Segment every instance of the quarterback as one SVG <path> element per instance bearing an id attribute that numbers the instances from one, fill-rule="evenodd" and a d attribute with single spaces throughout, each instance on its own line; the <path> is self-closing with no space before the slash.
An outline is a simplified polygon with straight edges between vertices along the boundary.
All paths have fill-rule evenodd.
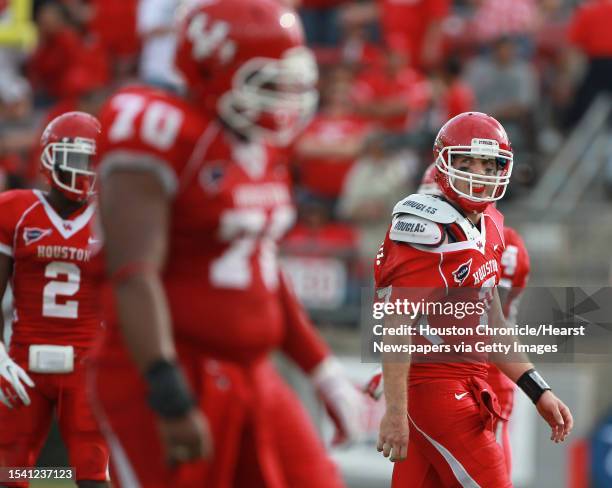
<path id="1" fill-rule="evenodd" d="M 118 487 L 222 487 L 239 486 L 279 488 L 340 487 L 344 485 L 298 400 L 272 367 L 268 354 L 280 348 L 302 367 L 325 402 L 339 430 L 339 440 L 352 437 L 358 429 L 357 390 L 344 379 L 277 266 L 277 243 L 294 221 L 287 167 L 281 162 L 278 146 L 290 142 L 309 120 L 316 105 L 316 63 L 305 45 L 298 15 L 275 0 L 226 0 L 217 2 L 192 2 L 181 15 L 175 61 L 187 85 L 186 97 L 143 86 L 124 88 L 109 98 L 100 116 L 105 129 L 99 144 L 100 206 L 108 281 L 104 295 L 108 331 L 93 368 L 93 390 L 112 453 L 113 481 Z"/>
<path id="2" fill-rule="evenodd" d="M 87 113 L 69 112 L 54 119 L 48 124 L 41 138 L 41 163 L 51 187 L 50 191 L 16 190 L 0 194 L 0 290 L 3 294 L 10 280 L 14 297 L 12 332 L 9 352 L 0 341 L 0 463 L 4 467 L 34 467 L 47 435 L 55 411 L 71 465 L 75 467 L 78 487 L 83 488 L 108 487 L 108 449 L 87 398 L 86 389 L 86 367 L 94 343 L 102 330 L 97 290 L 99 274 L 91 258 L 96 242 L 91 232 L 91 223 L 96 207 L 91 201 L 95 178 L 95 173 L 90 166 L 95 153 L 95 141 L 101 131 L 99 121 Z M 4 483 L 8 486 L 27 486 L 27 481 Z M 5 325 L 0 321 L 0 333 Z"/>
<path id="3" fill-rule="evenodd" d="M 504 250 L 503 217 L 492 205 L 503 196 L 510 179 L 513 160 L 512 150 L 505 130 L 494 118 L 482 113 L 468 112 L 450 119 L 440 130 L 434 143 L 435 179 L 442 196 L 418 194 L 409 196 L 395 205 L 392 223 L 376 260 L 375 275 L 378 296 L 392 300 L 404 290 L 437 290 L 442 297 L 451 295 L 452 290 L 464 290 L 464 296 L 485 300 L 488 305 L 488 318 L 493 325 L 502 325 L 504 320 L 496 287 L 500 279 L 499 263 Z M 393 486 L 398 488 L 469 487 L 505 488 L 512 487 L 502 449 L 496 441 L 492 427 L 502 415 L 497 398 L 488 385 L 488 359 L 494 360 L 501 371 L 526 392 L 552 430 L 551 440 L 562 442 L 571 430 L 573 421 L 570 411 L 553 393 L 525 356 L 515 354 L 511 363 L 493 354 L 462 361 L 390 361 L 383 355 L 383 372 L 386 412 L 381 422 L 378 449 L 394 461 Z M 418 232 L 409 230 L 408 223 L 420 223 Z M 435 344 L 448 339 L 438 337 L 426 337 Z M 430 324 L 442 321 L 441 317 L 429 316 Z"/>

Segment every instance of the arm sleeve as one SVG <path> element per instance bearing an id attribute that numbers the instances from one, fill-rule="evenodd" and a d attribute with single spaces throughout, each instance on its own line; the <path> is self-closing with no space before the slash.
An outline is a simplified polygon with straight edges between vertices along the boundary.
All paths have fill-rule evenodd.
<path id="1" fill-rule="evenodd" d="M 119 93 L 108 101 L 100 114 L 100 122 L 105 129 L 98 141 L 98 150 L 97 169 L 103 184 L 107 176 L 117 170 L 134 170 L 151 172 L 158 178 L 167 194 L 172 197 L 177 190 L 179 173 L 190 157 L 183 148 L 190 147 L 184 140 L 185 115 L 182 109 L 165 100 L 159 100 L 144 93 L 135 91 Z"/>
<path id="2" fill-rule="evenodd" d="M 14 230 L 15 232 L 14 203 L 15 193 L 10 191 L 8 192 L 0 193 L 0 253 L 13 257 Z"/>
<path id="3" fill-rule="evenodd" d="M 281 349 L 288 357 L 290 357 L 307 375 L 330 354 L 329 348 L 317 331 L 307 316 L 302 306 L 286 278 L 281 272 L 279 290 L 285 321 L 285 334 Z"/>

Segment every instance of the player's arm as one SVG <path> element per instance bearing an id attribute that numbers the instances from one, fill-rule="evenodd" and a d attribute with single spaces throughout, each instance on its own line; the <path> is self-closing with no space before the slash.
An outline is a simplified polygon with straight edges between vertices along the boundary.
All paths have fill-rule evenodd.
<path id="1" fill-rule="evenodd" d="M 0 401 L 10 408 L 20 404 L 29 405 L 31 402 L 25 386 L 33 387 L 34 383 L 25 371 L 9 357 L 4 340 L 4 314 L 0 309 Z M 12 240 L 12 232 L 15 226 L 5 218 L 13 213 L 7 207 L 7 199 L 11 198 L 12 193 L 8 192 L 2 195 L 0 205 L 0 214 L 4 218 L 0 218 L 0 303 L 3 299 L 13 268 L 12 248 L 9 244 Z"/>
<path id="2" fill-rule="evenodd" d="M 126 343 L 139 370 L 144 374 L 155 364 L 161 360 L 172 364 L 177 360 L 172 336 L 169 309 L 160 278 L 166 255 L 169 206 L 169 201 L 156 177 L 145 171 L 114 171 L 106 178 L 101 196 L 100 209 L 104 230 L 108 273 L 112 281 L 121 329 Z"/>
<path id="3" fill-rule="evenodd" d="M 282 351 L 296 363 L 309 378 L 323 402 L 328 413 L 336 428 L 336 434 L 332 444 L 356 441 L 360 438 L 363 423 L 362 418 L 364 410 L 364 400 L 363 396 L 347 377 L 343 367 L 335 357 L 308 317 L 302 305 L 285 277 L 281 273 L 279 291 L 285 319 L 285 335 L 281 347 Z"/>
<path id="4" fill-rule="evenodd" d="M 511 360 L 501 353 L 492 354 L 492 361 L 505 375 L 519 386 L 535 404 L 540 415 L 551 426 L 551 440 L 558 442 L 564 441 L 573 428 L 573 418 L 569 409 L 551 390 L 547 383 L 537 371 L 525 353 L 519 352 L 513 352 Z M 493 298 L 489 312 L 491 323 L 496 329 L 507 326 L 496 287 L 493 291 Z M 499 335 L 494 340 L 510 345 L 519 342 L 518 337 Z"/>
<path id="5" fill-rule="evenodd" d="M 377 259 L 383 265 L 390 258 L 384 253 L 401 253 L 404 247 L 417 245 L 435 247 L 443 243 L 447 237 L 443 226 L 455 221 L 457 213 L 450 205 L 436 198 L 424 195 L 412 195 L 394 205 L 393 218 L 389 232 L 390 245 L 386 249 L 378 252 Z M 384 352 L 382 362 L 383 370 L 382 377 L 386 408 L 385 414 L 381 422 L 377 449 L 392 461 L 399 461 L 406 458 L 409 435 L 408 413 L 408 396 L 407 392 L 410 367 L 410 354 L 402 349 L 401 352 Z M 403 271 L 402 283 L 389 282 L 405 289 L 428 288 L 434 289 L 446 284 L 437 281 L 436 273 L 422 263 L 415 267 L 416 262 L 401 259 Z M 384 335 L 384 345 L 394 345 L 408 347 L 410 343 L 410 335 Z M 401 315 L 385 315 L 385 327 L 394 327 L 406 324 Z M 392 301 L 393 288 L 390 286 L 377 289 L 378 298 Z M 416 297 L 403 296 L 414 301 Z M 407 325 L 415 325 L 418 319 Z M 412 201 L 421 205 L 411 205 Z M 429 213 L 424 208 L 430 209 Z"/>
<path id="6" fill-rule="evenodd" d="M 407 390 L 410 364 L 410 357 L 408 353 L 398 358 L 398 353 L 383 353 L 382 367 L 383 387 L 386 408 L 385 413 L 381 421 L 377 446 L 377 450 L 394 462 L 404 460 L 407 456 L 407 450 L 409 435 L 408 414 L 408 394 Z M 409 344 L 409 336 L 386 336 L 384 343 L 388 345 L 390 337 L 394 343 Z"/>
<path id="7" fill-rule="evenodd" d="M 161 281 L 160 274 L 166 258 L 168 236 L 170 198 L 158 176 L 154 172 L 121 168 L 106 174 L 100 200 L 100 207 L 106 247 L 108 272 L 113 288 L 120 327 L 127 347 L 135 363 L 147 381 L 150 405 L 160 417 L 160 426 L 170 462 L 179 462 L 207 455 L 210 449 L 205 426 L 186 381 L 178 365 L 174 346 L 168 302 Z"/>

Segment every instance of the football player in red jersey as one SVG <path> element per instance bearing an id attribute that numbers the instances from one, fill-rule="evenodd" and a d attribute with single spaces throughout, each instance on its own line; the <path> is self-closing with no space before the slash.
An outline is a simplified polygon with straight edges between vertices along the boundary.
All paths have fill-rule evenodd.
<path id="1" fill-rule="evenodd" d="M 146 87 L 125 88 L 111 97 L 101 112 L 101 121 L 105 129 L 99 143 L 100 205 L 105 242 L 104 251 L 109 278 L 104 297 L 108 300 L 107 334 L 93 368 L 94 392 L 112 452 L 113 479 L 117 486 L 166 487 L 170 486 L 337 487 L 343 484 L 297 399 L 276 373 L 268 358 L 271 349 L 282 348 L 309 374 L 344 435 L 354 434 L 357 391 L 340 377 L 326 347 L 310 325 L 277 266 L 276 244 L 294 219 L 287 168 L 277 162 L 275 148 L 268 144 L 289 142 L 310 118 L 316 104 L 316 67 L 312 54 L 305 47 L 298 15 L 275 0 L 228 0 L 192 3 L 180 20 L 176 61 L 189 89 L 185 98 Z"/>
<path id="2" fill-rule="evenodd" d="M 0 289 L 3 294 L 10 279 L 14 297 L 12 332 L 9 352 L 0 341 L 0 398 L 4 405 L 0 405 L 0 466 L 34 466 L 47 435 L 55 411 L 63 440 L 67 448 L 71 466 L 75 467 L 78 487 L 108 487 L 108 449 L 87 399 L 85 373 L 89 354 L 96 338 L 101 332 L 100 312 L 98 307 L 97 276 L 92 263 L 92 249 L 95 244 L 89 227 L 96 208 L 90 201 L 96 173 L 89 167 L 95 152 L 95 140 L 100 132 L 100 125 L 97 119 L 83 112 L 68 112 L 49 122 L 41 138 L 41 159 L 43 170 L 50 183 L 50 191 L 16 190 L 0 193 Z M 0 484 L 8 486 L 28 486 L 27 481 Z M 0 321 L 0 333 L 5 325 Z"/>
<path id="3" fill-rule="evenodd" d="M 503 326 L 504 322 L 496 288 L 500 278 L 499 262 L 504 248 L 502 215 L 491 204 L 502 197 L 509 182 L 513 156 L 505 130 L 496 120 L 486 114 L 467 112 L 452 118 L 440 129 L 435 142 L 436 179 L 443 196 L 414 194 L 399 202 L 394 209 L 393 222 L 376 259 L 375 274 L 378 295 L 392 300 L 404 290 L 439 290 L 446 295 L 459 288 L 483 290 L 490 302 L 487 314 L 491 325 Z M 505 488 L 511 486 L 502 451 L 492 431 L 493 422 L 500 414 L 496 396 L 490 392 L 487 383 L 487 355 L 460 362 L 383 361 L 384 392 L 386 401 L 386 411 L 381 423 L 378 449 L 397 463 L 394 468 L 393 487 L 471 487 L 480 486 Z M 515 354 L 511 362 L 506 362 L 498 355 L 493 357 L 501 370 L 527 393 L 552 429 L 551 439 L 557 442 L 564 440 L 574 424 L 570 411 L 553 393 L 526 357 Z M 458 339 L 448 336 L 430 336 L 421 338 L 435 344 L 443 344 Z M 446 325 L 446 318 L 432 313 L 428 318 L 429 325 Z M 410 299 L 429 298 L 410 295 Z"/>
<path id="4" fill-rule="evenodd" d="M 504 315 L 511 325 L 515 324 L 521 292 L 526 287 L 530 271 L 530 264 L 528 252 L 523 241 L 517 231 L 510 227 L 504 225 L 504 237 L 505 249 L 501 257 L 501 278 L 499 284 L 500 297 Z M 487 381 L 498 398 L 501 416 L 494 419 L 493 429 L 503 448 L 507 471 L 511 476 L 512 457 L 508 425 L 508 421 L 512 412 L 516 385 L 493 364 L 489 364 L 489 369 Z M 442 192 L 436 181 L 436 164 L 433 163 L 425 170 L 417 193 L 442 196 Z M 382 371 L 372 376 L 366 387 L 367 393 L 374 399 L 378 399 L 382 396 L 384 385 L 382 379 Z"/>

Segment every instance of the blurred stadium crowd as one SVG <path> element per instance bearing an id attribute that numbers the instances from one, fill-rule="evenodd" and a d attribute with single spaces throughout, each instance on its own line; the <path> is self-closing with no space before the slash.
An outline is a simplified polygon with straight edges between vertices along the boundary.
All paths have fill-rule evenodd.
<path id="1" fill-rule="evenodd" d="M 331 322 L 356 323 L 360 286 L 370 281 L 371 260 L 386 229 L 388 213 L 397 200 L 415 190 L 424 169 L 431 161 L 431 146 L 436 131 L 446 119 L 466 110 L 484 111 L 499 119 L 509 132 L 517 160 L 509 197 L 526 195 L 563 139 L 589 105 L 595 93 L 612 86 L 612 1 L 548 0 L 283 0 L 298 8 L 320 67 L 320 108 L 314 120 L 286 153 L 295 177 L 300 219 L 285 243 L 285 264 L 305 304 Z M 0 189 L 40 186 L 38 137 L 49 120 L 66 111 L 81 110 L 95 114 L 107 95 L 118 86 L 139 80 L 162 87 L 176 88 L 178 81 L 171 64 L 174 40 L 172 19 L 180 0 L 0 0 Z"/>

